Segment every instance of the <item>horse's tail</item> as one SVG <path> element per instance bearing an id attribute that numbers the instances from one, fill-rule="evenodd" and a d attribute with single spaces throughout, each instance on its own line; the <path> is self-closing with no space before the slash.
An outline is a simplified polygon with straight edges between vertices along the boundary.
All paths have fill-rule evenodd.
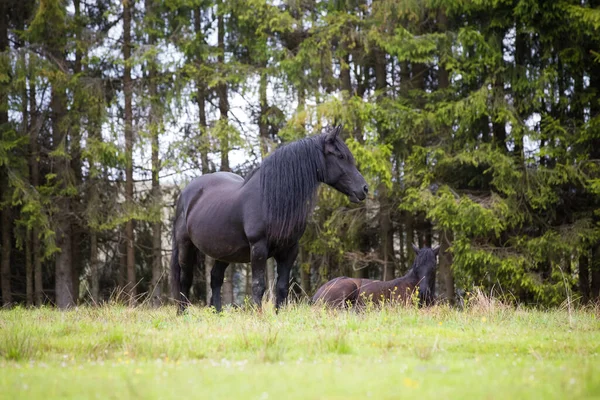
<path id="1" fill-rule="evenodd" d="M 177 241 L 177 223 L 180 216 L 181 208 L 180 203 L 181 197 L 177 203 L 175 216 L 173 221 L 172 240 L 172 249 L 170 265 L 171 279 L 171 292 L 173 300 L 177 303 L 180 299 L 181 287 L 181 283 L 180 279 L 181 275 L 181 267 L 179 263 L 179 247 Z"/>
<path id="2" fill-rule="evenodd" d="M 178 246 L 175 239 L 175 234 L 173 234 L 173 242 L 172 249 L 170 266 L 171 272 L 171 286 L 172 296 L 175 301 L 179 300 L 181 291 L 180 284 L 181 267 L 179 263 L 179 251 Z"/>

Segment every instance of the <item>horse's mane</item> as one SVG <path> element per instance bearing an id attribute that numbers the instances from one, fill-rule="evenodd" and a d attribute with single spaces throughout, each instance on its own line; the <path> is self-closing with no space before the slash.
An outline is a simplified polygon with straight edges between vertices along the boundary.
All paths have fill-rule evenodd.
<path id="1" fill-rule="evenodd" d="M 323 181 L 323 174 L 325 166 L 324 145 L 326 134 L 324 133 L 287 144 L 279 148 L 266 158 L 259 167 L 250 173 L 247 179 L 259 172 L 263 205 L 263 209 L 265 214 L 268 239 L 278 242 L 284 241 L 294 235 L 302 232 L 305 228 L 307 219 L 313 208 L 316 190 L 319 183 Z M 348 148 L 339 137 L 335 136 L 335 147 L 345 156 L 352 157 Z"/>

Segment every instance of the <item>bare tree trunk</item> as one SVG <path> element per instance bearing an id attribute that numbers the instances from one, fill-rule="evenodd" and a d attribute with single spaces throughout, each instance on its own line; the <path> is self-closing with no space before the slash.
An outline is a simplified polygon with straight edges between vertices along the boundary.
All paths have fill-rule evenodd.
<path id="1" fill-rule="evenodd" d="M 31 231 L 26 232 L 25 249 L 25 263 L 26 285 L 26 304 L 29 308 L 34 305 L 33 280 L 33 275 L 32 252 L 32 248 Z"/>
<path id="2" fill-rule="evenodd" d="M 406 225 L 405 223 L 406 231 L 406 261 L 407 269 L 411 268 L 415 258 L 415 254 L 412 249 L 412 245 L 415 244 L 414 231 L 414 225 L 413 227 L 414 218 L 412 214 L 406 212 Z"/>
<path id="3" fill-rule="evenodd" d="M 234 293 L 233 280 L 236 264 L 231 263 L 225 271 L 225 277 L 223 285 L 223 293 L 222 291 L 223 304 L 227 305 L 228 304 L 233 304 L 234 298 Z"/>
<path id="4" fill-rule="evenodd" d="M 269 301 L 274 302 L 274 290 L 275 276 L 275 262 L 273 258 L 267 259 L 266 266 L 267 272 L 266 276 L 267 280 L 267 286 L 266 297 Z"/>
<path id="5" fill-rule="evenodd" d="M 592 301 L 597 301 L 600 297 L 600 244 L 596 244 L 592 249 L 591 266 L 591 286 L 590 297 Z"/>
<path id="6" fill-rule="evenodd" d="M 90 172 L 89 177 L 89 197 L 87 200 L 87 207 L 91 209 L 88 213 L 87 224 L 87 228 L 90 234 L 90 276 L 91 296 L 94 304 L 99 304 L 101 300 L 100 297 L 100 265 L 98 251 L 98 232 L 96 226 L 91 222 L 94 218 L 90 216 L 100 204 L 100 195 L 98 186 L 100 182 L 94 173 Z M 89 118 L 89 122 L 88 130 L 90 138 L 99 142 L 102 141 L 100 118 L 103 111 L 101 107 L 92 110 L 96 113 L 93 118 Z M 95 159 L 88 159 L 90 169 L 94 167 Z M 119 273 L 124 269 L 120 268 Z M 120 251 L 120 243 L 118 247 Z"/>
<path id="7" fill-rule="evenodd" d="M 268 103 L 267 92 L 268 79 L 265 71 L 261 71 L 259 90 L 260 111 L 258 124 L 259 128 L 259 132 L 261 149 L 261 155 L 263 159 L 268 155 L 270 150 L 270 146 L 268 120 L 268 111 L 269 107 Z M 261 67 L 266 68 L 266 64 Z"/>
<path id="8" fill-rule="evenodd" d="M 439 270 L 439 274 L 443 297 L 448 300 L 450 304 L 454 304 L 455 299 L 454 292 L 455 291 L 453 274 L 451 269 L 452 263 L 452 255 L 448 250 L 452 243 L 453 239 L 453 233 L 450 231 L 440 231 Z"/>
<path id="9" fill-rule="evenodd" d="M 12 224 L 9 205 L 6 205 L 2 211 L 2 216 L 1 220 L 2 226 L 2 250 L 0 274 L 2 294 L 2 302 L 3 306 L 9 306 L 12 302 L 11 279 L 11 246 L 12 248 L 11 228 Z"/>
<path id="10" fill-rule="evenodd" d="M 135 302 L 136 286 L 135 258 L 134 243 L 134 221 L 132 216 L 134 204 L 133 167 L 133 113 L 132 109 L 133 87 L 130 62 L 132 42 L 131 41 L 131 11 L 133 8 L 133 0 L 122 0 L 123 8 L 123 47 L 124 69 L 123 81 L 125 109 L 124 122 L 126 169 L 126 186 L 125 190 L 126 206 L 126 212 L 130 214 L 126 223 L 125 231 L 127 246 L 127 292 L 129 296 L 130 305 Z"/>
<path id="11" fill-rule="evenodd" d="M 300 263 L 301 285 L 302 290 L 306 295 L 310 295 L 312 291 L 311 289 L 310 274 L 310 262 L 309 260 L 310 256 L 308 256 L 306 250 L 300 248 Z"/>
<path id="12" fill-rule="evenodd" d="M 404 225 L 402 224 L 398 224 L 397 229 L 398 238 L 399 246 L 399 258 L 400 262 L 399 271 L 399 276 L 401 276 L 407 271 L 406 262 L 406 258 L 404 248 L 405 243 L 404 236 Z"/>
<path id="13" fill-rule="evenodd" d="M 394 243 L 394 236 L 393 225 L 391 217 L 391 210 L 392 206 L 389 196 L 388 189 L 384 183 L 381 183 L 378 189 L 380 231 L 380 257 L 383 261 L 383 280 L 390 280 L 394 278 L 395 264 L 395 259 L 393 243 Z M 387 87 L 387 67 L 385 53 L 378 47 L 374 47 L 375 59 L 375 88 L 378 93 L 379 100 L 386 96 L 385 91 Z M 383 142 L 388 135 L 388 131 L 380 126 L 379 129 Z"/>
<path id="14" fill-rule="evenodd" d="M 247 301 L 251 301 L 252 299 L 252 279 L 251 266 L 249 263 L 245 265 L 245 292 L 244 290 L 246 302 Z"/>
<path id="15" fill-rule="evenodd" d="M 71 225 L 65 215 L 59 216 L 62 221 L 59 222 L 56 243 L 61 252 L 56 256 L 55 267 L 55 280 L 56 304 L 58 308 L 63 309 L 71 307 L 75 305 L 74 291 L 73 289 L 72 258 Z M 61 207 L 62 212 L 70 208 L 68 199 L 64 199 L 61 203 L 67 207 Z"/>
<path id="16" fill-rule="evenodd" d="M 349 55 L 345 55 L 341 60 L 340 73 L 340 78 L 341 90 L 347 92 L 347 96 L 350 97 L 353 95 L 350 72 L 350 66 Z"/>
<path id="17" fill-rule="evenodd" d="M 28 229 L 25 233 L 25 271 L 26 293 L 26 305 L 30 307 L 33 305 L 33 275 L 32 252 L 32 232 Z M 28 92 L 26 83 L 26 79 L 20 86 L 21 94 L 22 116 L 22 129 L 21 136 L 24 138 L 28 138 L 30 128 L 32 124 L 29 112 Z M 20 57 L 20 61 L 24 70 L 27 70 L 27 62 L 23 53 Z M 20 29 L 24 30 L 26 26 L 22 25 Z M 25 43 L 23 41 L 20 46 L 25 47 Z"/>
<path id="18" fill-rule="evenodd" d="M 10 275 L 11 237 L 11 224 L 9 186 L 8 174 L 3 167 L 0 170 L 0 201 L 5 203 L 3 209 L 1 209 L 1 231 L 2 251 L 0 265 L 0 276 L 2 295 L 2 302 L 4 306 L 12 303 L 12 297 Z M 4 52 L 9 49 L 8 34 L 8 2 L 0 2 L 0 52 Z M 8 111 L 8 92 L 4 89 L 5 84 L 0 81 L 0 133 L 7 132 L 6 126 L 9 122 Z"/>
<path id="19" fill-rule="evenodd" d="M 383 274 L 383 280 L 390 280 L 394 278 L 395 264 L 395 258 L 393 244 L 394 240 L 393 239 L 394 232 L 390 212 L 391 206 L 389 200 L 387 188 L 383 182 L 379 188 L 380 210 L 379 216 L 381 241 L 380 246 L 380 256 L 384 263 Z"/>
<path id="20" fill-rule="evenodd" d="M 72 282 L 73 298 L 76 303 L 79 298 L 80 278 L 83 267 L 84 256 L 83 252 L 82 239 L 85 233 L 83 227 L 77 218 L 71 218 L 71 239 L 72 253 L 71 257 L 72 269 Z M 75 116 L 72 120 L 72 124 L 69 129 L 70 136 L 69 141 L 70 168 L 72 172 L 73 180 L 73 184 L 76 188 L 80 188 L 83 180 L 82 175 L 80 115 L 81 109 L 74 109 Z M 73 71 L 76 76 L 82 72 L 82 52 L 80 46 L 76 46 L 75 51 L 75 59 Z M 79 195 L 80 191 L 77 189 L 77 195 L 71 197 L 71 210 L 74 215 L 82 215 L 81 208 L 82 203 Z M 80 0 L 74 0 L 73 2 L 75 17 L 75 24 L 80 24 Z M 76 29 L 77 40 L 81 40 L 82 32 L 82 28 L 78 25 Z"/>
<path id="21" fill-rule="evenodd" d="M 205 278 L 207 283 L 206 286 L 206 304 L 209 305 L 210 303 L 211 298 L 212 294 L 212 290 L 210 286 L 211 275 L 211 271 L 214 264 L 214 260 L 211 258 L 207 256 L 206 258 L 205 256 Z"/>
<path id="22" fill-rule="evenodd" d="M 29 82 L 29 113 L 30 117 L 29 132 L 29 156 L 30 182 L 33 188 L 37 189 L 39 185 L 39 165 L 38 160 L 39 154 L 38 137 L 40 124 L 38 120 L 35 78 L 32 72 Z M 34 300 L 36 306 L 41 306 L 43 302 L 43 287 L 41 255 L 41 245 L 39 237 L 39 229 L 34 225 L 31 234 L 32 241 L 31 248 L 33 259 Z"/>
<path id="23" fill-rule="evenodd" d="M 582 301 L 585 305 L 585 303 L 589 302 L 590 296 L 590 287 L 589 264 L 589 251 L 584 250 L 579 256 L 578 270 L 579 280 L 579 284 L 580 292 L 582 297 Z"/>
<path id="24" fill-rule="evenodd" d="M 217 0 L 218 13 L 217 18 L 218 32 L 217 36 L 218 42 L 218 62 L 221 74 L 222 74 L 221 79 L 224 79 L 225 49 L 225 44 L 224 40 L 225 36 L 225 31 L 223 9 L 223 0 Z M 219 102 L 220 119 L 223 124 L 227 123 L 229 109 L 227 83 L 220 83 L 217 87 Z M 221 153 L 221 171 L 230 171 L 229 160 L 229 144 L 227 136 L 223 136 L 220 141 Z"/>
<path id="25" fill-rule="evenodd" d="M 439 273 L 443 295 L 451 304 L 454 304 L 455 298 L 454 280 L 453 273 L 451 268 L 452 264 L 452 255 L 448 250 L 452 243 L 453 239 L 453 231 L 440 231 L 439 242 L 440 240 L 439 261 Z M 438 85 L 438 90 L 446 90 L 449 86 L 449 75 L 447 70 L 441 62 L 439 66 Z M 444 9 L 440 8 L 438 12 L 438 27 L 440 32 L 444 33 L 447 29 L 447 16 Z M 494 139 L 498 145 L 504 146 L 505 134 L 502 137 L 503 127 L 495 126 L 495 135 Z M 443 127 L 443 134 L 449 136 L 452 134 L 448 127 Z"/>
<path id="26" fill-rule="evenodd" d="M 117 276 L 117 285 L 121 291 L 126 289 L 127 257 L 127 242 L 125 234 L 125 229 L 121 227 L 122 231 L 120 234 L 120 240 L 118 246 L 119 270 Z"/>
<path id="27" fill-rule="evenodd" d="M 196 80 L 196 100 L 198 104 L 199 118 L 199 131 L 201 136 L 200 145 L 200 154 L 202 173 L 204 175 L 210 173 L 210 169 L 208 157 L 210 142 L 208 138 L 208 128 L 206 114 L 205 98 L 206 94 L 206 84 L 199 76 Z M 210 273 L 213 263 L 206 254 L 198 253 L 199 263 L 204 266 L 205 282 L 205 291 L 207 296 L 207 300 L 206 304 L 209 304 L 211 295 L 210 278 Z M 197 39 L 199 41 L 203 34 L 201 22 L 202 20 L 202 7 L 195 8 L 194 19 L 194 27 Z M 200 53 L 197 60 L 198 64 L 205 62 Z"/>
<path id="28" fill-rule="evenodd" d="M 100 300 L 99 295 L 99 271 L 98 248 L 98 243 L 97 234 L 95 229 L 91 229 L 90 234 L 90 255 L 91 277 L 91 292 L 92 300 L 94 304 L 99 304 Z"/>
<path id="29" fill-rule="evenodd" d="M 162 200 L 159 179 L 160 164 L 159 155 L 159 140 L 160 128 L 162 125 L 162 111 L 160 107 L 158 95 L 156 61 L 153 59 L 148 62 L 148 86 L 150 98 L 150 116 L 149 120 L 151 141 L 152 179 L 152 194 L 153 200 L 157 206 L 159 213 L 158 220 L 154 222 L 152 228 L 153 234 L 152 280 L 151 284 L 152 302 L 156 308 L 161 304 L 161 279 L 163 271 L 162 264 L 162 242 L 161 238 L 162 218 Z M 154 16 L 155 5 L 153 0 L 145 0 L 146 17 L 150 19 L 148 24 L 152 33 L 154 28 L 152 21 Z M 148 43 L 150 47 L 155 46 L 156 42 L 156 34 L 148 33 Z"/>
<path id="30" fill-rule="evenodd" d="M 71 219 L 72 207 L 70 195 L 62 195 L 57 199 L 58 211 L 56 217 L 56 243 L 60 251 L 55 258 L 55 285 L 56 305 L 61 309 L 72 307 L 75 303 L 73 283 L 72 242 L 72 224 Z M 66 90 L 55 83 L 52 89 L 51 97 L 53 144 L 56 149 L 63 147 L 64 154 L 68 153 L 67 139 L 68 133 L 66 125 L 67 105 L 67 97 Z M 58 186 L 63 190 L 72 184 L 72 173 L 69 160 L 63 156 L 59 156 L 54 160 Z M 53 48 L 52 55 L 63 70 L 67 68 L 63 49 Z"/>

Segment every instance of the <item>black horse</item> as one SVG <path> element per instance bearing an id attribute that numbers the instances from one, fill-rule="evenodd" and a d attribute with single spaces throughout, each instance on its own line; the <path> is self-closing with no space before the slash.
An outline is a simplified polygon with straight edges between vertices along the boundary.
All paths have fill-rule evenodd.
<path id="1" fill-rule="evenodd" d="M 401 301 L 406 302 L 410 300 L 413 293 L 418 287 L 419 305 L 430 305 L 434 302 L 435 290 L 436 257 L 439 251 L 439 246 L 432 249 L 427 247 L 420 249 L 413 244 L 413 249 L 416 253 L 416 257 L 410 270 L 402 277 L 387 281 L 341 277 L 332 279 L 319 288 L 311 300 L 315 303 L 322 302 L 333 307 L 343 307 L 350 305 L 364 305 L 364 301 L 370 300 L 377 304 L 384 301 Z"/>
<path id="2" fill-rule="evenodd" d="M 251 262 L 253 300 L 260 307 L 265 289 L 265 270 L 267 258 L 274 257 L 277 263 L 276 308 L 281 306 L 288 294 L 290 271 L 298 253 L 298 242 L 305 230 L 308 217 L 314 207 L 314 201 L 316 190 L 320 183 L 324 183 L 347 195 L 352 202 L 360 202 L 366 198 L 368 187 L 365 180 L 357 169 L 353 155 L 339 136 L 341 129 L 340 125 L 324 133 L 287 144 L 266 157 L 262 164 L 244 179 L 232 173 L 220 172 L 204 175 L 193 180 L 182 192 L 177 203 L 173 233 L 173 249 L 171 261 L 172 295 L 179 303 L 179 312 L 184 311 L 189 302 L 188 298 L 198 251 L 215 259 L 211 274 L 212 306 L 221 311 L 221 287 L 223 283 L 225 270 L 229 263 Z"/>

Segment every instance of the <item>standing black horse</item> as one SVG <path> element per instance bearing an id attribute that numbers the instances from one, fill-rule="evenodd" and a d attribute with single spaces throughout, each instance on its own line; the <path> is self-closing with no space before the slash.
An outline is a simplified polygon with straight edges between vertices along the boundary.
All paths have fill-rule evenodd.
<path id="1" fill-rule="evenodd" d="M 223 283 L 225 270 L 229 263 L 251 262 L 253 301 L 260 306 L 265 289 L 265 270 L 267 258 L 274 257 L 277 263 L 276 308 L 281 306 L 288 294 L 290 271 L 298 253 L 298 242 L 305 230 L 308 217 L 313 208 L 316 189 L 320 183 L 324 183 L 347 195 L 352 202 L 359 202 L 366 198 L 368 187 L 362 175 L 358 171 L 352 154 L 339 136 L 341 130 L 339 126 L 325 133 L 293 142 L 278 149 L 264 160 L 262 164 L 244 179 L 232 173 L 220 172 L 205 175 L 195 179 L 182 192 L 177 203 L 173 233 L 173 250 L 171 260 L 172 294 L 179 303 L 179 312 L 183 311 L 189 303 L 189 293 L 198 251 L 215 259 L 211 274 L 212 306 L 221 311 L 221 287 Z"/>

